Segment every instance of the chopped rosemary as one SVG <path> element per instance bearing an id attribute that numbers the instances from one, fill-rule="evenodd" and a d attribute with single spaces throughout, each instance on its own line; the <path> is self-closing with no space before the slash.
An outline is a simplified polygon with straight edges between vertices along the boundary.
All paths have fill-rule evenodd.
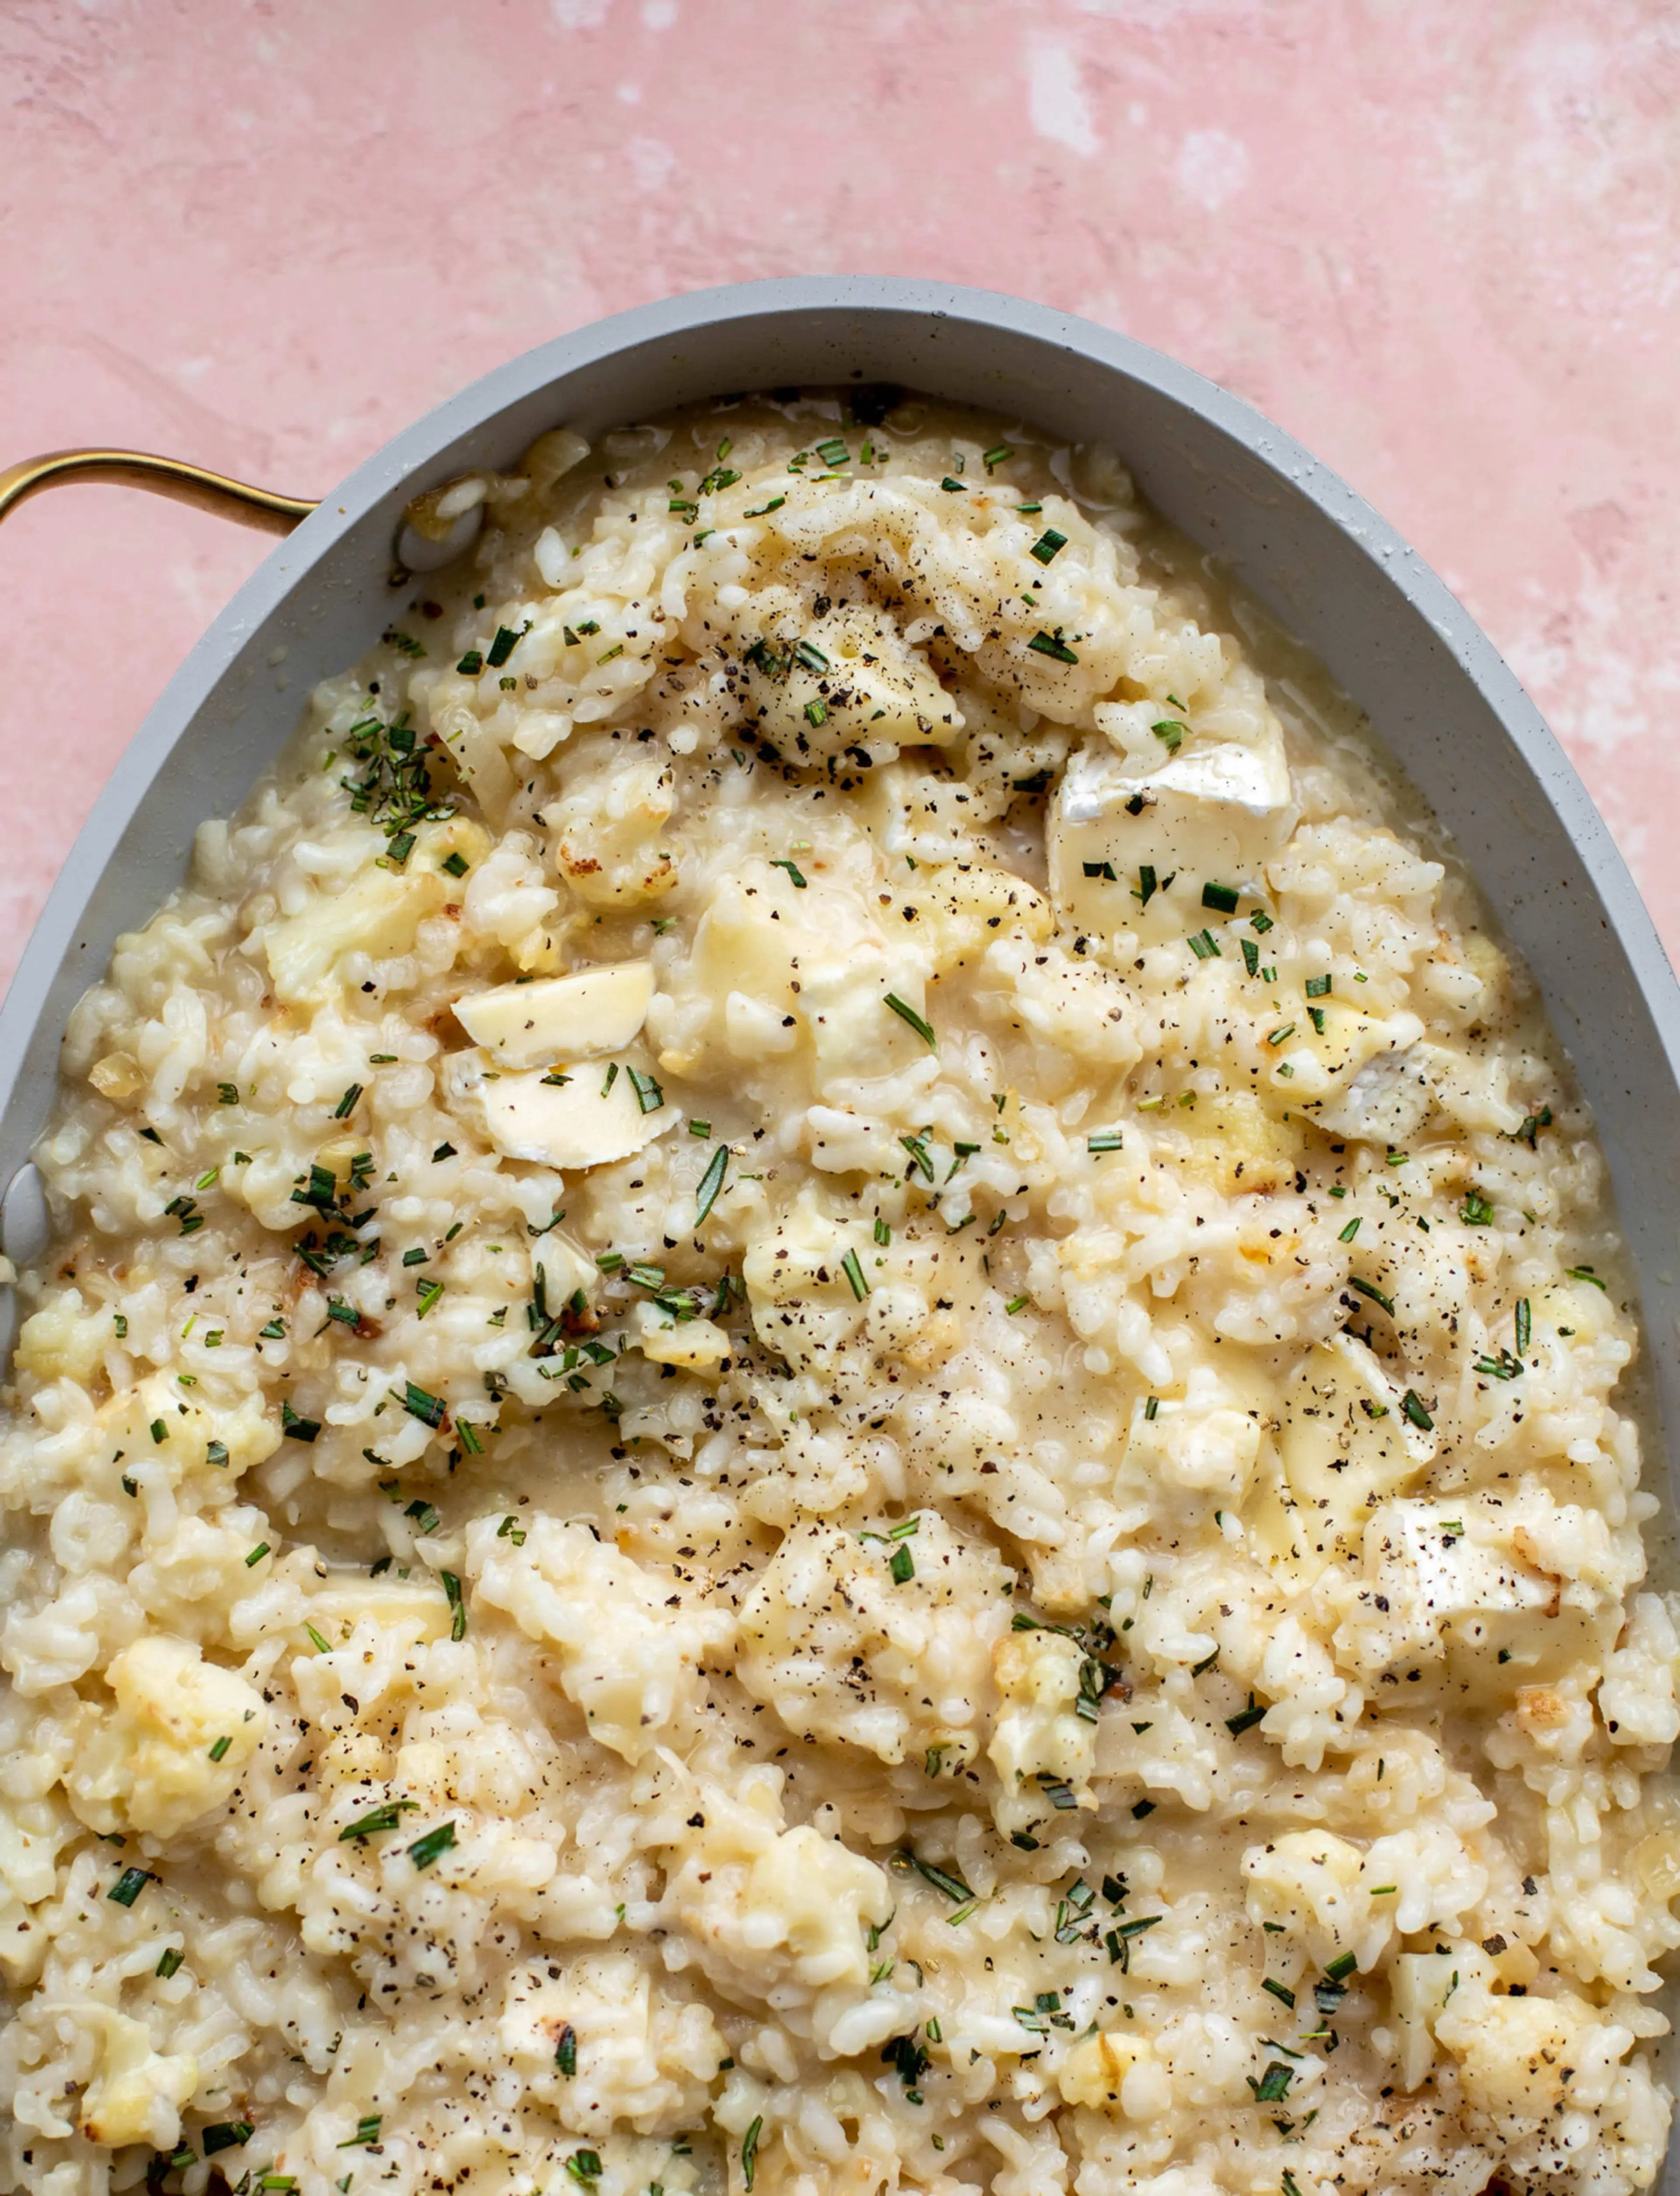
<path id="1" fill-rule="evenodd" d="M 904 1848 L 899 1858 L 931 1885 L 955 1904 L 966 1904 L 975 1899 L 976 1895 L 960 1876 L 923 1861 L 912 1852 Z"/>
<path id="2" fill-rule="evenodd" d="M 442 1852 L 456 1845 L 455 1823 L 451 1819 L 424 1835 L 406 1850 L 418 1871 L 430 1868 Z"/>
<path id="3" fill-rule="evenodd" d="M 466 1636 L 467 1619 L 459 1577 L 452 1572 L 444 1569 L 440 1575 L 452 1614 L 451 1638 L 458 1643 Z"/>
<path id="4" fill-rule="evenodd" d="M 1293 2078 L 1293 2069 L 1282 2060 L 1273 2060 L 1267 2063 L 1258 2083 L 1252 2076 L 1245 2078 L 1257 2103 L 1271 2103 L 1281 2101 L 1286 2097 Z"/>
<path id="5" fill-rule="evenodd" d="M 935 1034 L 930 1024 L 912 1008 L 895 995 L 890 993 L 886 996 L 884 1003 L 919 1035 L 931 1049 L 937 1051 L 938 1044 Z"/>
<path id="6" fill-rule="evenodd" d="M 402 1812 L 418 1811 L 419 1802 L 405 1799 L 383 1803 L 339 1832 L 338 1842 L 358 1841 L 398 1827 Z"/>
<path id="7" fill-rule="evenodd" d="M 400 1399 L 405 1410 L 411 1415 L 434 1430 L 440 1429 L 447 1409 L 443 1401 L 409 1381 L 405 1384 L 405 1389 Z"/>
<path id="8" fill-rule="evenodd" d="M 719 1144 L 715 1149 L 699 1185 L 695 1226 L 699 1227 L 708 1216 L 724 1186 L 728 1164 L 729 1153 L 727 1146 Z"/>

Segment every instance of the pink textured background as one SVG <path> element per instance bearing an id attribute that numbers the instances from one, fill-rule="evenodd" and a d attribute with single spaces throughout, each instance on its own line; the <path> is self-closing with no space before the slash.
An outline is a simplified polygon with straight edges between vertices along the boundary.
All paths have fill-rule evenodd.
<path id="1" fill-rule="evenodd" d="M 320 494 L 410 417 L 490 366 L 556 332 L 629 303 L 728 279 L 834 270 L 931 274 L 1040 298 L 1141 336 L 1253 400 L 1352 480 L 1442 572 L 1509 656 L 1567 744 L 1629 858 L 1671 948 L 1680 945 L 1680 758 L 1668 729 L 1680 692 L 1675 357 L 1680 348 L 1680 20 L 1670 0 L 0 0 L 1 459 L 67 443 L 114 440 L 184 454 L 298 494 Z M 0 878 L 0 981 L 104 776 L 180 656 L 263 552 L 263 540 L 144 498 L 86 488 L 36 501 L 0 530 L 0 772 L 6 858 Z"/>

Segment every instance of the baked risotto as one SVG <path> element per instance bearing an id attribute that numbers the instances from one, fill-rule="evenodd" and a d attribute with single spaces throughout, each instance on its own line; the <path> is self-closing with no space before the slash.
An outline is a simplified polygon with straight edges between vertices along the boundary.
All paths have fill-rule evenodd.
<path id="1" fill-rule="evenodd" d="M 696 2193 L 1320 2196 L 1333 2191 L 1632 2190 L 1652 2182 L 1667 2130 L 1654 1963 L 1678 1943 L 1674 1611 L 1644 1579 L 1639 1436 L 1616 1392 L 1637 1340 L 1600 1150 L 1530 981 L 1329 683 L 1140 504 L 1115 457 L 880 391 L 715 405 L 587 445 L 568 430 L 415 507 L 423 532 L 486 506 L 475 553 L 393 595 L 394 622 L 362 666 L 317 688 L 286 758 L 235 819 L 199 828 L 189 881 L 117 952 L 72 1020 L 60 1106 L 38 1149 L 57 1232 L 24 1300 L 5 1422 L 0 1918 L 8 2183 L 49 2196 Z"/>

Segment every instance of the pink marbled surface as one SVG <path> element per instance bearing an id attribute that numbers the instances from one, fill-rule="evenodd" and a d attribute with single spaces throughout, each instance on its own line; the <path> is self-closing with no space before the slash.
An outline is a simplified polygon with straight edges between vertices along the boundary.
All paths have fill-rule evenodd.
<path id="1" fill-rule="evenodd" d="M 1433 561 L 1510 658 L 1570 749 L 1631 862 L 1671 950 L 1680 945 L 1680 755 L 1668 730 L 1680 693 L 1675 358 L 1680 332 L 1680 19 L 1670 0 L 0 0 L 1 458 L 97 440 L 170 450 L 300 494 L 319 494 L 412 416 L 492 365 L 554 333 L 628 304 L 729 279 L 834 270 L 933 274 L 1039 298 L 1140 336 L 1253 400 L 1351 480 Z M 35 501 L 0 530 L 0 769 L 8 852 L 0 881 L 1 981 L 103 778 L 179 657 L 264 551 L 263 538 L 118 490 L 83 488 Z"/>

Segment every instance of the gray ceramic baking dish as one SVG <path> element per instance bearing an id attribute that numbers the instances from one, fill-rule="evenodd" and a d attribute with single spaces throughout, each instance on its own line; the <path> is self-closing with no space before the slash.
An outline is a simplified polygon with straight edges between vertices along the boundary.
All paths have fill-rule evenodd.
<path id="1" fill-rule="evenodd" d="M 1158 509 L 1213 553 L 1328 666 L 1440 818 L 1539 982 L 1597 1118 L 1642 1299 L 1653 1403 L 1663 1430 L 1680 1427 L 1680 993 L 1650 921 L 1602 820 L 1558 745 L 1495 650 L 1439 580 L 1355 494 L 1258 413 L 1179 364 L 1099 326 L 1000 295 L 913 280 L 828 276 L 732 286 L 638 309 L 544 345 L 480 380 L 396 437 L 318 506 L 260 496 L 245 517 L 289 533 L 199 641 L 152 711 L 97 801 L 38 924 L 0 1015 L 0 1248 L 22 1263 L 40 1247 L 44 1216 L 29 1153 L 49 1112 L 61 1034 L 76 997 L 102 972 L 117 936 L 145 919 L 182 876 L 193 824 L 234 809 L 291 731 L 312 683 L 358 658 L 386 621 L 395 543 L 410 498 L 465 470 L 508 464 L 543 430 L 566 422 L 588 435 L 725 390 L 888 381 L 1118 448 Z M 41 465 L 107 479 L 123 470 L 108 452 Z M 176 465 L 177 494 L 209 477 Z"/>
<path id="2" fill-rule="evenodd" d="M 998 294 L 884 277 L 817 277 L 725 286 L 641 308 L 548 343 L 487 376 L 398 436 L 317 506 L 268 496 L 256 523 L 293 529 L 203 635 L 151 712 L 96 802 L 38 923 L 0 1014 L 0 1248 L 24 1262 L 38 1248 L 43 1213 L 28 1155 L 50 1107 L 61 1037 L 75 999 L 103 970 L 117 936 L 144 920 L 182 878 L 196 821 L 234 811 L 292 730 L 309 686 L 359 657 L 386 621 L 393 555 L 406 502 L 430 486 L 476 466 L 508 465 L 542 430 L 566 422 L 587 435 L 729 390 L 888 381 L 1118 448 L 1158 510 L 1213 553 L 1328 666 L 1438 814 L 1537 979 L 1597 1117 L 1642 1297 L 1655 1407 L 1665 1431 L 1680 1425 L 1680 992 L 1651 922 L 1605 826 L 1561 748 L 1487 639 L 1417 555 L 1342 481 L 1256 411 L 1178 363 L 1096 325 Z M 84 454 L 83 476 L 111 478 L 122 469 L 103 453 Z"/>
<path id="3" fill-rule="evenodd" d="M 1680 992 L 1651 922 L 1602 822 L 1560 748 L 1488 639 L 1415 553 L 1341 480 L 1250 407 L 1157 352 L 1100 327 L 1004 296 L 916 280 L 826 276 L 732 286 L 641 308 L 549 343 L 480 380 L 394 439 L 318 506 L 242 492 L 246 520 L 289 533 L 197 644 L 152 711 L 97 801 L 38 923 L 0 1016 L 0 1249 L 25 1263 L 44 1245 L 45 1211 L 29 1152 L 47 1117 L 66 1017 L 124 930 L 142 922 L 183 876 L 194 824 L 234 810 L 291 731 L 311 685 L 360 657 L 386 621 L 395 546 L 409 500 L 461 471 L 510 464 L 540 432 L 563 422 L 590 436 L 721 391 L 888 381 L 1119 448 L 1156 507 L 1209 551 L 1324 662 L 1433 807 L 1537 979 L 1597 1118 L 1642 1304 L 1653 1485 L 1680 1413 Z M 67 453 L 0 476 L 0 509 L 54 477 L 126 477 L 119 455 Z M 219 501 L 215 477 L 146 460 L 189 500 Z M 9 1350 L 11 1291 L 0 1287 L 0 1350 Z M 1661 2185 L 1680 2196 L 1680 2158 L 1671 2150 Z"/>
<path id="4" fill-rule="evenodd" d="M 387 621 L 394 546 L 406 501 L 454 473 L 509 462 L 546 427 L 569 423 L 586 435 L 727 390 L 890 381 L 1119 448 L 1156 506 L 1210 552 L 1322 659 L 1436 812 L 1536 977 L 1597 1117 L 1641 1292 L 1656 1404 L 1665 1429 L 1680 1428 L 1680 991 L 1630 876 L 1575 772 L 1506 665 L 1442 583 L 1356 494 L 1259 413 L 1182 366 L 1099 326 L 1000 295 L 917 280 L 824 276 L 731 286 L 644 307 L 550 342 L 488 375 L 393 439 L 291 531 L 200 639 L 148 716 L 95 806 L 38 922 L 0 1014 L 0 1184 L 13 1185 L 48 1114 L 62 1029 L 77 997 L 103 970 L 117 936 L 145 919 L 182 877 L 196 821 L 233 811 L 292 730 L 310 685 L 359 657 Z M 9 1256 L 29 1255 L 39 1209 L 27 1180 L 9 1188 L 0 1239 Z M 269 524 L 288 526 L 307 505 L 266 497 Z"/>

